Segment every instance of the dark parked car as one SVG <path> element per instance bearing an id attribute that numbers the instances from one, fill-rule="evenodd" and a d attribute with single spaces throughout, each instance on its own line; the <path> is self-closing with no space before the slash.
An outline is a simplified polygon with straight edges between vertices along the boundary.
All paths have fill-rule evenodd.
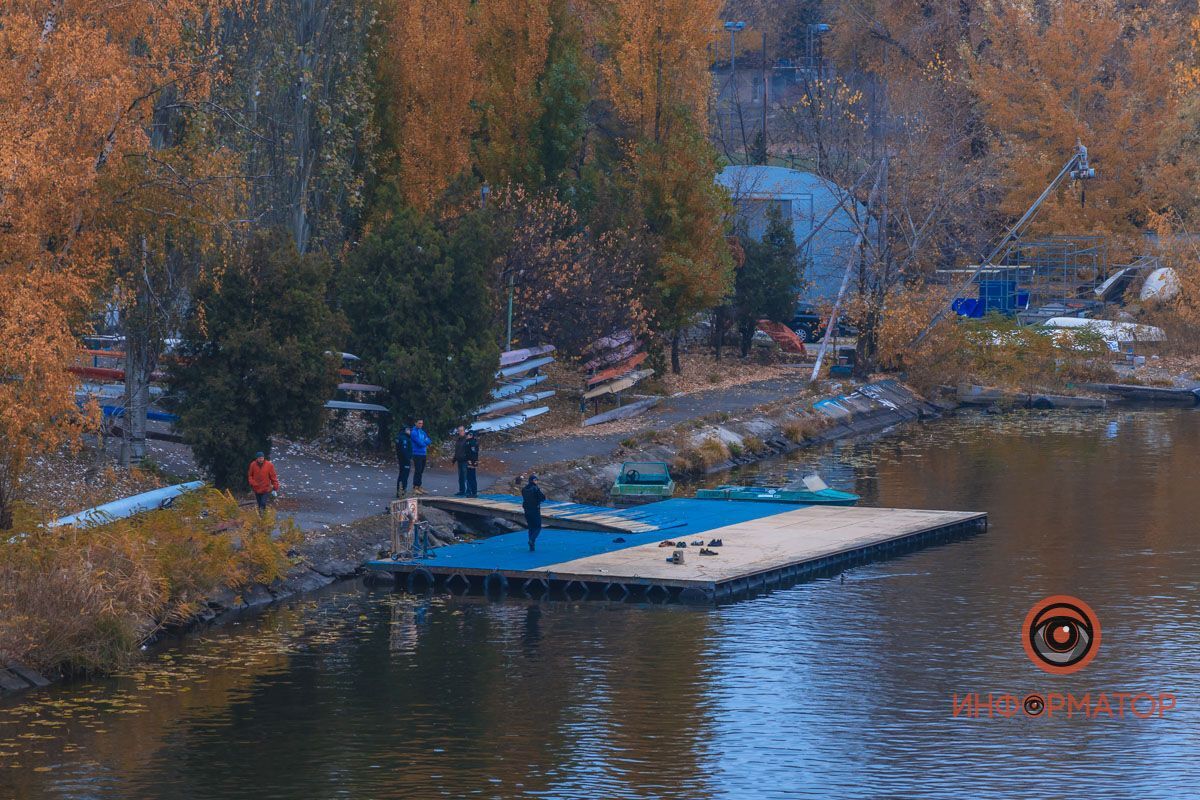
<path id="1" fill-rule="evenodd" d="M 803 342 L 819 341 L 824 336 L 826 320 L 817 307 L 810 304 L 802 304 L 797 307 L 795 315 L 789 324 L 789 326 Z M 858 331 L 854 328 L 839 321 L 834 335 L 841 337 L 852 337 L 857 335 Z"/>

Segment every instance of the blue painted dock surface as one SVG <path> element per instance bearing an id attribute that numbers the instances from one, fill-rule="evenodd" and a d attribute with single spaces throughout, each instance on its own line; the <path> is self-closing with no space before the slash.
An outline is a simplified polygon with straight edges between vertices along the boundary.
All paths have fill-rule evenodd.
<path id="1" fill-rule="evenodd" d="M 614 598 L 658 590 L 663 599 L 677 598 L 685 591 L 684 599 L 719 598 L 847 562 L 985 528 L 986 513 L 817 506 L 763 502 L 747 503 L 720 500 L 672 499 L 640 507 L 641 512 L 677 521 L 676 527 L 640 533 L 618 533 L 543 528 L 535 552 L 529 552 L 525 531 L 434 549 L 428 559 L 394 561 L 386 558 L 366 563 L 367 570 L 392 573 L 405 579 L 410 589 L 441 584 L 450 590 L 493 588 L 527 591 L 576 588 Z M 690 542 L 714 538 L 725 541 L 715 556 L 700 556 L 698 546 L 684 548 L 685 564 L 668 564 L 669 549 L 658 546 L 663 540 Z"/>
<path id="2" fill-rule="evenodd" d="M 472 542 L 433 549 L 434 559 L 400 562 L 381 560 L 369 562 L 367 568 L 388 567 L 398 563 L 430 567 L 494 571 L 510 570 L 525 571 L 650 543 L 658 543 L 666 538 L 692 540 L 714 529 L 795 509 L 795 504 L 745 503 L 706 500 L 672 499 L 639 507 L 654 510 L 682 522 L 672 529 L 638 534 L 564 530 L 544 527 L 538 539 L 535 552 L 529 552 L 527 531 L 514 532 Z"/>

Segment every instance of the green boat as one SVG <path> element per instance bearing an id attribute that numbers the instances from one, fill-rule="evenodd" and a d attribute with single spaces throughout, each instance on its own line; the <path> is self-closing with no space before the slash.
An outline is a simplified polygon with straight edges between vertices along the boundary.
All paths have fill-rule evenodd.
<path id="1" fill-rule="evenodd" d="M 853 506 L 860 500 L 859 495 L 830 488 L 819 476 L 809 475 L 797 484 L 792 484 L 782 488 L 751 486 L 724 485 L 711 489 L 699 489 L 694 496 L 698 499 L 717 499 L 756 502 L 768 502 L 844 506 Z"/>
<path id="2" fill-rule="evenodd" d="M 673 497 L 675 485 L 666 462 L 624 462 L 610 492 L 611 497 L 629 500 L 647 499 L 654 500 Z"/>

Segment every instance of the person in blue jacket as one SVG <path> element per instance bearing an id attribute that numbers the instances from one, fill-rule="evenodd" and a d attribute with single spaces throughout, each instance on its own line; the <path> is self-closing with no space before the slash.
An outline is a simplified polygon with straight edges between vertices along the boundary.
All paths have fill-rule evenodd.
<path id="1" fill-rule="evenodd" d="M 427 494 L 422 487 L 422 479 L 427 460 L 427 449 L 431 442 L 429 435 L 425 432 L 423 419 L 417 419 L 411 433 L 413 476 L 413 494 Z"/>

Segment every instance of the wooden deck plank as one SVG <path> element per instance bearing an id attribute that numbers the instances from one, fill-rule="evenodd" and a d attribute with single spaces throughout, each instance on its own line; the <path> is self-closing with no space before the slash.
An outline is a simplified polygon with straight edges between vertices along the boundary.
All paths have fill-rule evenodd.
<path id="1" fill-rule="evenodd" d="M 698 546 L 685 548 L 685 564 L 679 565 L 665 561 L 672 551 L 654 544 L 641 545 L 547 566 L 545 570 L 562 579 L 618 580 L 622 578 L 658 583 L 715 585 L 771 570 L 812 561 L 984 517 L 981 513 L 877 508 L 807 506 L 780 514 L 711 530 L 704 534 L 705 542 L 715 538 L 725 541 L 717 556 L 700 556 Z"/>

